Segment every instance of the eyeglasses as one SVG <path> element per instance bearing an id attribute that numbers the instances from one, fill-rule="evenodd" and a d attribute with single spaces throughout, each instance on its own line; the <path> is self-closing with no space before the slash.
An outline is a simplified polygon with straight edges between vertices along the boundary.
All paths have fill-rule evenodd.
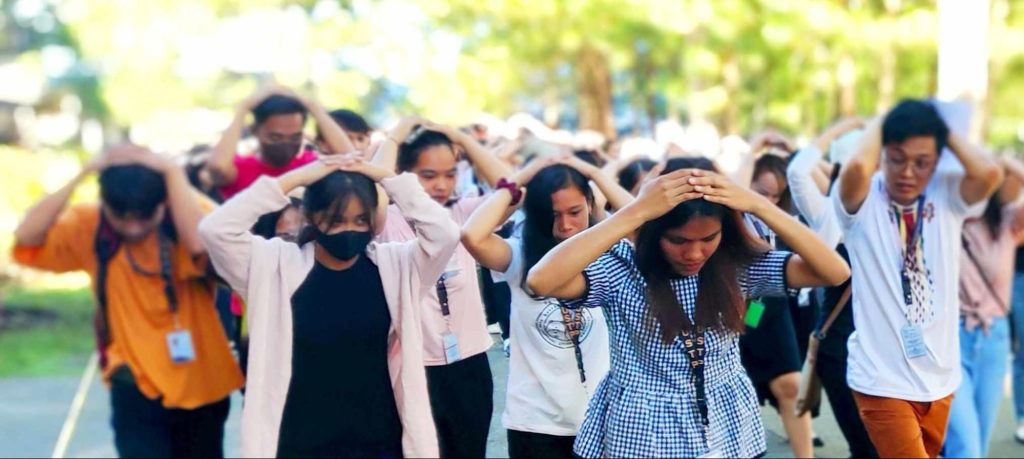
<path id="1" fill-rule="evenodd" d="M 925 175 L 929 173 L 934 169 L 936 162 L 934 159 L 920 158 L 910 161 L 908 159 L 901 157 L 895 157 L 887 153 L 885 156 L 885 162 L 888 168 L 901 172 L 905 170 L 909 166 L 915 175 Z"/>

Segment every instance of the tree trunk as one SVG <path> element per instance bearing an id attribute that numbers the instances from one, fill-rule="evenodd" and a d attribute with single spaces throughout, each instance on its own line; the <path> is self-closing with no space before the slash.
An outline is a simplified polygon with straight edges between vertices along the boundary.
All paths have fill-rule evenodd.
<path id="1" fill-rule="evenodd" d="M 607 59 L 603 52 L 589 43 L 584 43 L 577 54 L 577 72 L 579 108 L 579 128 L 593 130 L 601 133 L 609 139 L 615 138 L 616 134 L 611 111 L 611 97 L 612 89 L 610 72 Z"/>

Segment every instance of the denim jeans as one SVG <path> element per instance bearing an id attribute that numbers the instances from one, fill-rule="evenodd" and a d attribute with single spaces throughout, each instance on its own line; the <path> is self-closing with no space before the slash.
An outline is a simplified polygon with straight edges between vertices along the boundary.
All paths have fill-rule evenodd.
<path id="1" fill-rule="evenodd" d="M 945 447 L 945 458 L 967 458 L 988 457 L 989 441 L 1003 395 L 1002 388 L 1007 369 L 1007 358 L 1010 347 L 1009 321 L 1005 318 L 999 318 L 994 321 L 987 332 L 980 327 L 968 332 L 962 323 L 960 330 L 960 344 L 963 379 L 952 403 Z"/>
<path id="2" fill-rule="evenodd" d="M 1018 346 L 1018 351 L 1014 354 L 1013 365 L 1013 389 L 1016 420 L 1020 422 L 1024 421 L 1024 346 Z M 1015 332 L 1018 336 L 1017 341 L 1020 341 L 1020 334 L 1024 332 L 1024 273 L 1016 273 L 1014 278 L 1011 315 Z"/>

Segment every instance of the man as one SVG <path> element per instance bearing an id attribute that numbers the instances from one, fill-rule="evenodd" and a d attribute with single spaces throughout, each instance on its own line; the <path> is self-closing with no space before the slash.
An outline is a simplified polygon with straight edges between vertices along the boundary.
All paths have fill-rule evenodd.
<path id="1" fill-rule="evenodd" d="M 950 131 L 933 106 L 925 101 L 903 101 L 882 119 L 873 121 L 866 131 L 858 151 L 843 170 L 835 207 L 851 257 L 855 331 L 849 340 L 848 379 L 866 428 L 880 457 L 936 457 L 943 444 L 951 400 L 961 380 L 959 346 L 959 309 L 958 288 L 962 225 L 966 218 L 981 215 L 987 198 L 997 190 L 1003 174 L 1001 167 L 984 152 Z M 936 171 L 940 153 L 947 145 L 964 169 Z"/>
<path id="2" fill-rule="evenodd" d="M 333 120 L 344 132 L 354 148 L 360 155 L 369 160 L 372 155 L 371 146 L 371 139 L 372 129 L 363 117 L 354 111 L 346 109 L 337 109 L 328 113 Z M 324 152 L 332 152 L 331 146 L 327 143 L 322 132 L 318 129 L 316 138 L 316 142 L 320 150 Z"/>
<path id="3" fill-rule="evenodd" d="M 347 136 L 319 103 L 297 95 L 289 89 L 271 81 L 262 86 L 252 95 L 239 104 L 232 122 L 214 147 L 206 167 L 225 199 L 245 189 L 263 175 L 276 177 L 316 160 L 316 153 L 306 145 L 303 130 L 308 114 L 313 117 L 328 149 L 326 153 L 348 153 L 355 150 Z M 251 111 L 254 121 L 250 131 L 260 144 L 253 156 L 237 155 L 238 143 L 241 138 L 246 118 Z"/>
<path id="4" fill-rule="evenodd" d="M 136 146 L 120 146 L 87 165 L 75 179 L 31 209 L 15 232 L 14 260 L 26 266 L 57 272 L 86 271 L 92 279 L 97 298 L 96 328 L 103 375 L 111 390 L 112 420 L 117 450 L 121 457 L 223 457 L 224 424 L 230 408 L 229 395 L 244 383 L 214 306 L 214 284 L 196 227 L 202 215 L 198 196 L 190 187 L 185 173 L 172 162 Z M 101 203 L 78 205 L 65 209 L 69 197 L 84 177 L 99 171 Z"/>

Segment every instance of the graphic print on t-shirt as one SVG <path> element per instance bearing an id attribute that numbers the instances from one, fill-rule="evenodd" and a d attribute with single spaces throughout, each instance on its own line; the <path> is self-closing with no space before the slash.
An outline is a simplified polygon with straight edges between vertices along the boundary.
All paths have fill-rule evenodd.
<path id="1" fill-rule="evenodd" d="M 935 215 L 933 202 L 928 202 L 920 208 L 921 215 L 917 215 L 918 211 L 918 205 L 904 206 L 892 203 L 891 220 L 898 230 L 898 235 L 902 240 L 904 259 L 902 263 L 910 284 L 911 305 L 907 305 L 907 319 L 912 324 L 920 325 L 931 321 L 934 316 L 933 294 L 934 290 L 934 282 L 932 273 L 924 256 L 926 239 L 923 235 L 923 227 L 918 229 L 916 225 L 923 225 L 932 221 Z"/>
<path id="2" fill-rule="evenodd" d="M 535 327 L 539 335 L 550 345 L 559 348 L 569 349 L 573 348 L 573 343 L 567 332 L 560 303 L 555 299 L 543 299 L 545 304 L 534 322 Z M 585 341 L 593 327 L 593 313 L 588 309 L 577 309 L 568 311 L 571 319 L 575 320 L 575 314 L 582 314 L 582 330 L 579 338 L 580 342 Z"/>

